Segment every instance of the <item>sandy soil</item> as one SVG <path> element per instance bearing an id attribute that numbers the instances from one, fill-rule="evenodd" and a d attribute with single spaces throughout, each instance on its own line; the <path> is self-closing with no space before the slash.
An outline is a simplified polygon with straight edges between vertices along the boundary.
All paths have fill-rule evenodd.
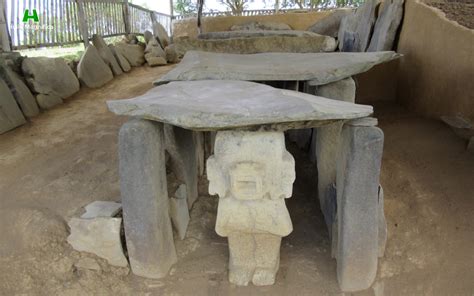
<path id="1" fill-rule="evenodd" d="M 458 22 L 461 25 L 466 27 L 470 29 L 474 29 L 474 0 L 445 0 L 443 1 L 437 1 L 433 3 L 429 3 L 430 5 L 435 7 L 443 11 L 448 19 Z"/>
<path id="2" fill-rule="evenodd" d="M 151 88 L 151 82 L 171 67 L 151 68 L 142 67 L 120 77 L 99 90 L 82 90 L 63 105 L 39 116 L 30 123 L 0 137 L 0 275 L 0 295 L 26 294 L 31 295 L 292 295 L 341 295 L 336 280 L 336 262 L 330 258 L 329 240 L 316 199 L 315 167 L 306 161 L 307 155 L 290 145 L 290 150 L 297 160 L 297 176 L 293 197 L 287 201 L 295 231 L 282 242 L 281 265 L 276 284 L 270 287 L 237 287 L 227 282 L 227 242 L 213 231 L 217 198 L 205 196 L 206 181 L 200 183 L 202 196 L 193 208 L 191 221 L 186 239 L 176 243 L 180 261 L 172 270 L 170 276 L 160 280 L 145 279 L 132 275 L 128 269 L 112 267 L 93 255 L 74 251 L 66 242 L 68 232 L 66 221 L 79 212 L 83 206 L 94 200 L 119 200 L 116 148 L 118 129 L 125 120 L 106 111 L 105 100 L 134 97 Z M 465 144 L 440 122 L 418 118 L 393 105 L 376 106 L 377 115 L 386 136 L 381 182 L 385 190 L 385 209 L 388 222 L 389 236 L 385 257 L 380 260 L 378 275 L 373 287 L 356 295 L 473 295 L 474 259 L 472 252 L 474 245 L 473 217 L 474 211 L 474 155 L 464 151 Z M 77 268 L 73 265 L 82 258 L 94 258 L 101 267 L 99 271 Z"/>

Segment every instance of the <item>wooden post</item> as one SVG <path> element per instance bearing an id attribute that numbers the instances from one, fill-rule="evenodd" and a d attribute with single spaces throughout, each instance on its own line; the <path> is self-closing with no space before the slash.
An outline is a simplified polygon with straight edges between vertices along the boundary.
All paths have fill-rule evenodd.
<path id="1" fill-rule="evenodd" d="M 173 27 L 174 11 L 174 5 L 173 0 L 170 0 L 170 18 L 169 23 L 170 37 L 173 41 Z"/>
<path id="2" fill-rule="evenodd" d="M 89 36 L 87 20 L 85 16 L 84 7 L 84 0 L 76 0 L 76 2 L 78 6 L 78 10 L 79 28 L 80 33 L 84 43 L 84 47 L 87 48 L 89 45 Z"/>
<path id="3" fill-rule="evenodd" d="M 275 13 L 277 14 L 279 11 L 280 1 L 279 0 L 275 0 Z"/>
<path id="4" fill-rule="evenodd" d="M 6 0 L 0 0 L 0 31 L 1 45 L 1 49 L 4 51 L 11 51 L 11 45 L 10 38 L 6 22 Z"/>
<path id="5" fill-rule="evenodd" d="M 129 4 L 128 0 L 124 0 L 123 3 L 123 17 L 125 28 L 125 32 L 127 35 L 131 33 L 130 15 L 129 10 Z"/>

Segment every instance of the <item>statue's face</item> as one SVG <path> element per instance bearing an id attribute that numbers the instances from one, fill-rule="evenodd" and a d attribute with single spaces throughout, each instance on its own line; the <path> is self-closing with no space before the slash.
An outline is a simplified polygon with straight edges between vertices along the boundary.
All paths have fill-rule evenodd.
<path id="1" fill-rule="evenodd" d="M 231 169 L 229 173 L 231 189 L 231 193 L 234 198 L 241 200 L 251 200 L 262 199 L 264 195 L 265 178 L 265 172 L 264 165 L 260 163 L 254 162 L 241 162 L 235 164 Z"/>

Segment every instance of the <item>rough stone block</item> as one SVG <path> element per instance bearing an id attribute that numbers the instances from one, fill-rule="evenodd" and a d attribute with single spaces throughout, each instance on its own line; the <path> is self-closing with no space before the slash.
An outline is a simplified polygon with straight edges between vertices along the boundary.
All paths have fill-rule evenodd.
<path id="1" fill-rule="evenodd" d="M 196 145 L 193 131 L 169 125 L 165 125 L 164 128 L 166 150 L 170 156 L 170 160 L 171 168 L 178 180 L 186 185 L 188 207 L 191 208 L 198 197 L 198 172 L 196 152 Z"/>
<path id="2" fill-rule="evenodd" d="M 11 92 L 8 86 L 4 80 L 0 78 L 0 134 L 4 133 L 19 126 L 24 124 L 26 121 Z"/>
<path id="3" fill-rule="evenodd" d="M 142 276 L 152 278 L 160 278 L 166 276 L 171 267 L 177 260 L 169 212 L 169 201 L 167 187 L 165 159 L 165 147 L 163 129 L 163 125 L 156 122 L 144 120 L 131 120 L 123 125 L 119 134 L 120 183 L 122 202 L 125 233 L 130 264 L 133 273 Z"/>
<path id="4" fill-rule="evenodd" d="M 153 34 L 158 40 L 163 49 L 171 43 L 170 39 L 166 30 L 160 23 L 156 22 L 153 25 Z"/>
<path id="5" fill-rule="evenodd" d="M 59 95 L 55 94 L 39 94 L 36 96 L 36 100 L 40 108 L 44 110 L 50 109 L 58 105 L 63 103 L 63 101 Z"/>
<path id="6" fill-rule="evenodd" d="M 328 16 L 318 21 L 309 27 L 308 26 L 307 31 L 313 32 L 319 34 L 333 37 L 337 37 L 340 25 L 342 18 L 353 11 L 350 9 L 338 9 Z"/>
<path id="7" fill-rule="evenodd" d="M 136 44 L 117 43 L 115 46 L 116 51 L 122 55 L 128 60 L 129 64 L 133 67 L 137 67 L 142 65 L 145 63 L 144 54 L 144 50 L 140 45 Z"/>
<path id="8" fill-rule="evenodd" d="M 129 72 L 131 70 L 131 66 L 127 59 L 120 53 L 116 51 L 115 46 L 111 44 L 108 45 L 114 55 L 123 71 L 125 72 Z"/>
<path id="9" fill-rule="evenodd" d="M 78 76 L 81 81 L 88 87 L 93 88 L 97 88 L 102 86 L 113 79 L 113 74 L 111 70 L 108 65 L 104 62 L 97 49 L 93 45 L 89 45 L 86 49 L 78 64 L 77 69 Z"/>
<path id="10" fill-rule="evenodd" d="M 39 109 L 36 101 L 30 90 L 28 88 L 17 73 L 13 71 L 7 66 L 2 66 L 2 71 L 6 79 L 10 84 L 14 90 L 13 94 L 24 115 L 27 117 L 33 117 L 39 114 Z"/>
<path id="11" fill-rule="evenodd" d="M 392 50 L 393 48 L 396 35 L 403 16 L 404 4 L 404 0 L 392 0 L 388 1 L 384 1 L 381 12 L 380 12 L 374 27 L 374 31 L 367 51 L 371 52 L 374 51 L 385 51 Z"/>
<path id="12" fill-rule="evenodd" d="M 189 211 L 186 198 L 179 198 L 171 197 L 170 200 L 170 212 L 171 220 L 179 238 L 182 240 L 185 238 L 186 233 L 190 218 Z"/>
<path id="13" fill-rule="evenodd" d="M 111 265 L 125 267 L 129 265 L 124 255 L 121 242 L 120 231 L 122 219 L 120 218 L 114 218 L 98 217 L 100 218 L 86 219 L 72 218 L 68 224 L 71 230 L 71 234 L 67 238 L 68 243 L 76 250 L 92 253 L 107 260 Z"/>
<path id="14" fill-rule="evenodd" d="M 338 279 L 342 291 L 357 291 L 369 288 L 376 276 L 379 248 L 379 180 L 383 146 L 383 133 L 378 127 L 365 127 L 345 125 L 342 131 L 342 140 L 337 163 L 337 211 L 338 237 L 336 258 Z"/>
<path id="15" fill-rule="evenodd" d="M 23 59 L 22 68 L 25 78 L 31 89 L 38 93 L 48 95 L 56 95 L 64 99 L 79 91 L 80 85 L 76 76 L 64 59 L 60 58 L 34 57 Z"/>
<path id="16" fill-rule="evenodd" d="M 114 75 L 119 75 L 123 73 L 123 72 L 119 64 L 114 55 L 103 39 L 101 35 L 94 34 L 92 37 L 92 42 L 93 44 L 96 48 L 100 56 L 103 60 L 110 68 L 112 71 Z"/>

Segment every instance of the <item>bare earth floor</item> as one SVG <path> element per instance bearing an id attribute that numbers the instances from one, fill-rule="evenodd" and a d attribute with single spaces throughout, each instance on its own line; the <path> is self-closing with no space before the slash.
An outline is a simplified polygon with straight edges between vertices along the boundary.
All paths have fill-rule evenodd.
<path id="1" fill-rule="evenodd" d="M 67 232 L 66 222 L 85 205 L 94 200 L 120 200 L 117 170 L 117 132 L 124 119 L 107 112 L 105 100 L 128 98 L 141 94 L 151 88 L 151 83 L 171 67 L 153 68 L 143 67 L 121 76 L 99 90 L 82 90 L 62 106 L 42 114 L 30 123 L 0 137 L 0 295 L 26 294 L 45 295 L 326 295 L 341 295 L 336 280 L 336 263 L 330 256 L 328 236 L 317 204 L 314 167 L 304 160 L 308 157 L 290 145 L 290 150 L 297 160 L 297 177 L 293 197 L 287 201 L 295 231 L 282 241 L 281 264 L 276 285 L 268 287 L 237 287 L 227 282 L 227 241 L 215 235 L 214 228 L 217 199 L 205 195 L 206 183 L 201 181 L 202 196 L 194 206 L 187 238 L 177 243 L 179 262 L 172 270 L 170 276 L 160 280 L 145 279 L 132 275 L 127 269 L 111 267 L 93 255 L 74 251 L 66 242 Z M 397 106 L 384 104 L 375 108 L 386 137 L 381 181 L 385 190 L 385 210 L 388 222 L 389 236 L 385 257 L 380 260 L 378 276 L 373 287 L 355 295 L 473 295 L 474 291 L 474 230 L 473 225 L 474 203 L 474 155 L 464 151 L 465 144 L 440 122 L 419 118 L 407 113 Z M 95 258 L 101 267 L 98 271 L 73 267 L 78 259 Z"/>

